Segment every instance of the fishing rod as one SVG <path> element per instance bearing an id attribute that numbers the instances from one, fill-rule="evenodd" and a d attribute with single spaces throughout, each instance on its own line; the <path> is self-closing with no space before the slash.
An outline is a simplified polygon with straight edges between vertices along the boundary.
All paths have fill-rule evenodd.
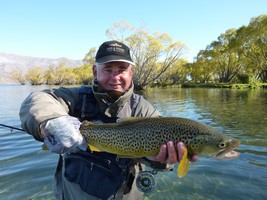
<path id="1" fill-rule="evenodd" d="M 11 129 L 11 133 L 13 130 L 17 130 L 20 131 L 25 132 L 23 129 L 12 126 L 7 125 L 3 124 L 0 124 L 0 126 L 5 127 Z"/>
<path id="2" fill-rule="evenodd" d="M 3 124 L 0 124 L 0 126 L 11 129 L 11 133 L 13 130 L 22 131 L 20 132 L 25 132 L 23 129 L 12 126 L 7 125 Z M 42 150 L 48 150 L 48 149 L 44 143 L 42 146 Z"/>

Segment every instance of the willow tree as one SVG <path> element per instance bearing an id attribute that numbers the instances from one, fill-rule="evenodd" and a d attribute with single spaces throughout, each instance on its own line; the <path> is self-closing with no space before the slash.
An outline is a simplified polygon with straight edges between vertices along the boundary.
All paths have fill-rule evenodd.
<path id="1" fill-rule="evenodd" d="M 47 84 L 54 85 L 71 84 L 75 84 L 77 78 L 76 78 L 72 68 L 67 67 L 65 63 L 63 62 L 62 62 L 57 65 L 53 66 L 49 66 L 49 69 L 45 71 L 45 73 L 44 77 L 46 81 Z"/>
<path id="2" fill-rule="evenodd" d="M 25 85 L 26 83 L 26 78 L 22 70 L 18 69 L 19 70 L 15 70 L 11 72 L 10 77 L 11 79 L 22 85 Z"/>
<path id="3" fill-rule="evenodd" d="M 255 78 L 258 78 L 265 82 L 267 81 L 267 15 L 261 15 L 255 18 L 252 18 L 248 26 L 244 26 L 238 29 L 237 31 L 237 35 L 235 41 L 244 56 L 246 58 L 244 63 L 246 70 L 247 73 L 253 73 Z"/>
<path id="4" fill-rule="evenodd" d="M 84 65 L 89 65 L 93 66 L 95 61 L 96 48 L 94 47 L 92 48 L 90 48 L 89 51 L 85 56 L 83 60 Z"/>
<path id="5" fill-rule="evenodd" d="M 212 61 L 213 68 L 214 72 L 214 74 L 219 80 L 219 82 L 223 82 L 227 83 L 232 81 L 237 75 L 241 70 L 243 65 L 242 64 L 241 59 L 242 57 L 238 52 L 235 47 L 232 46 L 232 42 L 235 37 L 236 33 L 236 29 L 230 29 L 225 32 L 225 33 L 220 35 L 217 40 L 212 42 L 211 44 L 207 46 L 205 50 L 200 51 L 197 57 L 197 59 L 201 61 L 199 64 L 202 62 L 205 66 L 206 64 L 203 62 L 203 58 L 204 59 Z M 210 69 L 210 65 L 207 65 L 209 67 Z"/>
<path id="6" fill-rule="evenodd" d="M 44 74 L 45 73 L 45 69 L 41 67 L 35 67 L 30 69 L 29 69 L 26 75 L 26 80 L 32 85 L 40 85 L 45 83 Z"/>
<path id="7" fill-rule="evenodd" d="M 184 83 L 188 79 L 189 71 L 188 63 L 187 61 L 183 59 L 178 59 L 180 60 L 175 61 L 167 71 L 160 76 L 157 80 L 158 85 L 171 85 Z"/>
<path id="8" fill-rule="evenodd" d="M 74 69 L 74 73 L 77 74 L 77 75 L 79 79 L 79 83 L 84 84 L 82 85 L 87 85 L 92 83 L 93 78 L 92 65 L 86 64 L 83 65 Z"/>
<path id="9" fill-rule="evenodd" d="M 180 42 L 174 42 L 170 36 L 166 33 L 155 33 L 151 34 L 147 31 L 142 28 L 137 28 L 133 27 L 127 22 L 121 22 L 113 25 L 111 29 L 107 30 L 106 34 L 112 39 L 116 39 L 125 43 L 130 47 L 133 59 L 136 64 L 134 68 L 134 78 L 135 86 L 142 89 L 156 82 L 158 78 L 159 78 L 170 69 L 175 62 L 185 53 L 186 49 L 185 45 Z"/>
<path id="10" fill-rule="evenodd" d="M 92 48 L 90 48 L 88 53 L 86 55 L 83 60 L 83 65 L 75 69 L 75 73 L 79 76 L 80 80 L 81 83 L 85 85 L 90 84 L 92 84 L 91 83 L 93 79 L 93 73 L 92 68 L 95 62 L 95 60 L 96 48 L 94 47 Z"/>
<path id="11" fill-rule="evenodd" d="M 195 62 L 188 64 L 189 75 L 194 82 L 206 83 L 210 81 L 214 78 L 214 61 L 207 56 L 203 56 L 205 52 L 201 51 L 200 51 Z"/>

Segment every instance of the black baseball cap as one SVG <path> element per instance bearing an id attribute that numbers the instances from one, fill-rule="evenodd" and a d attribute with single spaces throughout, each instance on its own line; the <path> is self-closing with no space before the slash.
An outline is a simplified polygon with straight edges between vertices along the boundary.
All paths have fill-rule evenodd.
<path id="1" fill-rule="evenodd" d="M 130 51 L 129 47 L 122 43 L 118 41 L 114 40 L 110 41 L 108 41 L 103 43 L 99 48 L 96 55 L 95 59 L 96 63 L 103 64 L 116 61 L 125 62 L 126 62 L 132 65 L 135 65 L 130 55 Z"/>

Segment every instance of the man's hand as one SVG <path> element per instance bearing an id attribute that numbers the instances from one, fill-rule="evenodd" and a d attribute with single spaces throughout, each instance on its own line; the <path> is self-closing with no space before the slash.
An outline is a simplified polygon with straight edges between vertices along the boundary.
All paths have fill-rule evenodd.
<path id="1" fill-rule="evenodd" d="M 181 161 L 186 147 L 184 143 L 182 142 L 178 142 L 175 147 L 174 142 L 170 141 L 166 143 L 168 144 L 164 144 L 161 146 L 159 154 L 153 157 L 149 157 L 148 159 L 154 161 L 163 163 L 174 164 Z M 193 155 L 191 159 L 192 163 L 193 162 L 197 161 L 198 157 L 197 155 Z"/>
<path id="2" fill-rule="evenodd" d="M 60 117 L 48 120 L 45 122 L 41 123 L 40 127 L 40 131 L 43 138 L 44 142 L 48 149 L 52 152 L 62 154 L 68 152 L 66 153 L 76 152 L 80 150 L 85 150 L 87 146 L 87 143 L 81 134 L 79 130 L 81 123 L 77 118 L 69 116 L 64 116 Z"/>

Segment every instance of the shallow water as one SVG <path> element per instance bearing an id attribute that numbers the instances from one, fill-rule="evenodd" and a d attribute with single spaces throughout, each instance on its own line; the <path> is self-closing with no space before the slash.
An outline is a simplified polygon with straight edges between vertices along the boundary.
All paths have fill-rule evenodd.
<path id="1" fill-rule="evenodd" d="M 156 175 L 157 185 L 154 191 L 146 195 L 146 199 L 217 199 L 245 199 L 243 200 L 251 199 L 256 200 L 267 199 L 266 189 L 267 183 L 267 90 L 240 90 L 218 89 L 187 89 L 174 88 L 170 89 L 154 89 L 144 94 L 164 116 L 177 116 L 190 118 L 205 123 L 226 134 L 238 138 L 242 143 L 238 149 L 241 154 L 239 158 L 231 160 L 219 160 L 204 158 L 200 158 L 197 162 L 193 163 L 188 173 L 182 180 L 178 180 L 176 170 L 169 172 L 160 172 Z M 36 141 L 29 135 L 22 132 L 8 129 L 0 126 L 0 199 L 54 199 L 52 191 L 53 174 L 57 161 L 57 156 L 41 149 L 41 143 Z M 20 123 L 18 114 L 20 106 L 22 102 L 30 92 L 45 88 L 45 86 L 29 87 L 31 86 L 8 86 L 0 85 L 0 91 L 1 95 L 0 100 L 0 123 L 20 128 Z"/>

